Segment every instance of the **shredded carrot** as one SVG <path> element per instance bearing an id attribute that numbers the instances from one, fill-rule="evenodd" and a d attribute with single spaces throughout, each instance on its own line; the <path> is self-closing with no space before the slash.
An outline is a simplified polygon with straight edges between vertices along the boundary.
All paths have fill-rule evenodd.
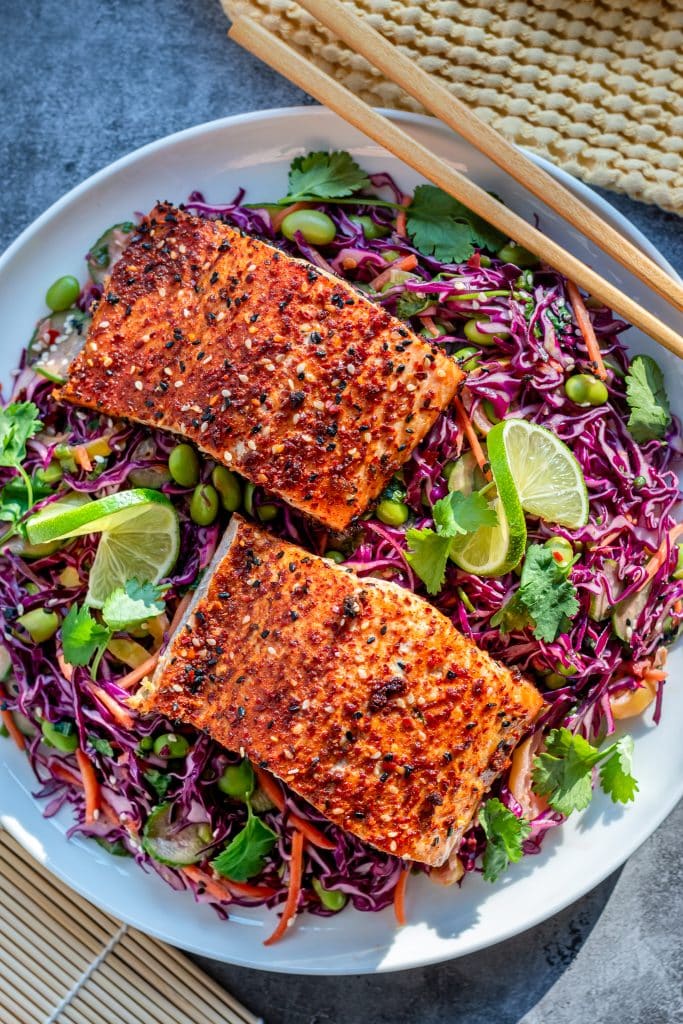
<path id="1" fill-rule="evenodd" d="M 396 885 L 394 899 L 394 910 L 396 919 L 399 926 L 406 926 L 405 903 L 405 891 L 409 874 L 409 870 L 403 870 Z"/>
<path id="2" fill-rule="evenodd" d="M 295 831 L 293 835 L 290 865 L 289 886 L 287 898 L 278 924 L 269 938 L 264 941 L 264 945 L 268 946 L 272 945 L 282 937 L 295 916 L 302 882 L 304 837 L 301 832 Z"/>
<path id="3" fill-rule="evenodd" d="M 335 849 L 336 844 L 330 840 L 317 828 L 294 813 L 288 811 L 288 820 L 292 827 L 303 834 L 311 844 L 321 849 L 331 850 Z M 281 790 L 274 778 L 259 768 L 255 769 L 259 785 L 270 800 L 281 812 L 285 812 L 285 801 Z"/>
<path id="4" fill-rule="evenodd" d="M 147 675 L 151 673 L 155 668 L 160 656 L 159 651 L 152 655 L 144 662 L 136 668 L 116 681 L 118 686 L 123 689 L 128 690 L 143 679 Z"/>
<path id="5" fill-rule="evenodd" d="M 169 634 L 173 634 L 184 616 L 194 596 L 194 591 L 190 591 L 183 596 L 183 598 L 179 601 L 168 629 Z"/>
<path id="6" fill-rule="evenodd" d="M 83 750 L 79 748 L 76 751 L 76 757 L 82 780 L 85 793 L 85 817 L 88 824 L 93 823 L 98 819 L 101 808 L 101 801 L 100 790 L 94 766 Z"/>
<path id="7" fill-rule="evenodd" d="M 583 299 L 577 287 L 572 281 L 567 281 L 567 288 L 571 305 L 578 325 L 584 340 L 595 375 L 604 381 L 607 377 L 607 373 L 598 342 Z"/>
<path id="8" fill-rule="evenodd" d="M 440 332 L 431 316 L 421 316 L 420 318 L 425 327 L 430 331 L 433 337 L 438 337 Z"/>
<path id="9" fill-rule="evenodd" d="M 75 461 L 80 465 L 83 470 L 87 472 L 91 472 L 93 467 L 89 454 L 85 445 L 77 445 L 74 450 Z"/>
<path id="10" fill-rule="evenodd" d="M 351 257 L 345 257 L 342 261 L 342 268 L 345 270 L 354 270 L 358 265 L 358 261 Z"/>
<path id="11" fill-rule="evenodd" d="M 82 789 L 84 788 L 83 779 L 65 765 L 59 762 L 53 760 L 50 765 L 51 770 L 53 775 L 62 781 Z M 110 824 L 119 826 L 123 825 L 131 834 L 136 835 L 136 831 L 132 826 L 121 821 L 116 813 L 102 797 L 100 800 L 100 810 L 103 816 Z"/>
<path id="12" fill-rule="evenodd" d="M 202 886 L 205 892 L 215 900 L 219 902 L 230 902 L 232 898 L 231 894 L 223 883 L 214 879 L 199 868 L 194 866 L 189 866 L 182 868 L 183 873 L 198 885 Z"/>
<path id="13" fill-rule="evenodd" d="M 305 209 L 311 206 L 311 202 L 297 202 L 271 215 L 271 223 L 274 231 L 278 231 L 283 221 L 289 214 L 301 209 Z"/>
<path id="14" fill-rule="evenodd" d="M 401 236 L 406 237 L 406 232 L 407 206 L 409 206 L 412 201 L 412 196 L 403 195 L 402 198 L 402 202 L 406 208 L 399 211 L 396 220 L 396 233 Z"/>
<path id="15" fill-rule="evenodd" d="M 655 682 L 661 682 L 667 679 L 667 671 L 652 669 L 645 672 L 643 678 L 650 681 Z"/>
<path id="16" fill-rule="evenodd" d="M 69 682 L 73 679 L 73 667 L 65 661 L 63 653 L 64 652 L 58 651 L 56 656 L 58 664 L 64 678 Z"/>
<path id="17" fill-rule="evenodd" d="M 0 717 L 4 726 L 17 747 L 21 750 L 25 750 L 26 746 L 25 738 L 19 729 L 10 710 L 6 709 L 0 712 Z M 4 698 L 0 695 L 0 701 Z"/>
<path id="18" fill-rule="evenodd" d="M 277 891 L 273 886 L 249 884 L 251 883 L 238 882 L 228 879 L 225 884 L 230 891 L 236 894 L 261 899 L 269 899 L 276 895 Z"/>
<path id="19" fill-rule="evenodd" d="M 371 287 L 377 291 L 386 283 L 391 280 L 392 273 L 397 270 L 411 271 L 417 266 L 417 257 L 412 253 L 393 262 L 370 282 Z"/>
<path id="20" fill-rule="evenodd" d="M 683 523 L 678 523 L 671 529 L 659 548 L 646 565 L 646 575 L 641 585 L 640 589 L 653 578 L 666 559 L 668 554 L 676 540 L 683 532 Z"/>
<path id="21" fill-rule="evenodd" d="M 133 715 L 105 690 L 94 683 L 90 683 L 90 689 L 93 694 L 101 704 L 105 706 L 118 725 L 125 729 L 130 731 L 134 728 L 135 722 Z"/>
<path id="22" fill-rule="evenodd" d="M 453 400 L 458 422 L 465 436 L 469 442 L 472 452 L 482 473 L 489 482 L 492 478 L 492 474 L 488 465 L 488 461 L 479 440 L 471 421 L 464 407 L 460 398 L 456 396 Z"/>

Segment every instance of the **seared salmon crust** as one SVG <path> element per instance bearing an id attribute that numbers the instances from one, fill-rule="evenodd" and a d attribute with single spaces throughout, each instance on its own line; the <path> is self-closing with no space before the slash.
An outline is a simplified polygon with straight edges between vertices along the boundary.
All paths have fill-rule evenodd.
<path id="1" fill-rule="evenodd" d="M 243 751 L 255 763 L 278 777 L 336 824 L 383 851 L 434 866 L 442 865 L 469 825 L 483 796 L 509 761 L 511 751 L 542 708 L 542 697 L 528 681 L 492 660 L 427 602 L 393 583 L 365 578 L 279 539 L 235 516 L 182 624 L 173 637 L 152 680 L 141 691 L 136 702 L 142 712 L 157 712 L 204 730 L 231 751 Z"/>
<path id="2" fill-rule="evenodd" d="M 212 457 L 331 528 L 343 529 L 374 500 L 451 400 L 463 375 L 456 363 L 343 281 L 219 222 L 194 217 L 168 204 L 160 204 L 142 222 L 107 283 L 84 347 L 70 367 L 68 381 L 55 395 L 61 400 L 185 436 Z"/>

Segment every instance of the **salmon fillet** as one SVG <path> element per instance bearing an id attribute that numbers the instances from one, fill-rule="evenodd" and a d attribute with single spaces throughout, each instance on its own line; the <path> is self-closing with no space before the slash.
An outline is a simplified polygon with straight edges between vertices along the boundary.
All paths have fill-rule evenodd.
<path id="1" fill-rule="evenodd" d="M 168 204 L 160 204 L 143 221 L 109 279 L 82 350 L 71 365 L 67 383 L 55 394 L 58 399 L 186 436 L 208 454 L 333 529 L 343 529 L 377 497 L 452 398 L 463 375 L 456 363 L 343 281 L 217 221 L 198 219 Z"/>
<path id="2" fill-rule="evenodd" d="M 393 583 L 365 578 L 279 539 L 235 516 L 180 628 L 176 631 L 154 675 L 135 699 L 141 712 L 157 712 L 205 731 L 231 751 L 243 750 L 254 763 L 274 774 L 336 824 L 383 851 L 434 866 L 442 865 L 467 829 L 484 794 L 509 761 L 511 751 L 538 713 L 544 701 L 530 682 L 497 663 L 454 629 L 450 621 L 425 601 Z"/>

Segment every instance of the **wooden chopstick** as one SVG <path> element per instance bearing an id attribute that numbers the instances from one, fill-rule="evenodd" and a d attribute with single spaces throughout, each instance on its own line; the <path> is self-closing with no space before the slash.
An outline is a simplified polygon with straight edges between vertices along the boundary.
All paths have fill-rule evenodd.
<path id="1" fill-rule="evenodd" d="M 533 227 L 381 114 L 309 61 L 273 33 L 242 12 L 240 5 L 227 3 L 234 11 L 234 20 L 229 32 L 230 37 L 390 152 L 547 263 L 679 357 L 683 359 L 683 337 L 552 240 Z"/>
<path id="2" fill-rule="evenodd" d="M 580 199 L 481 119 L 464 103 L 452 95 L 442 83 L 421 68 L 371 25 L 340 0 L 296 0 L 299 4 L 356 52 L 362 56 L 433 114 L 490 159 L 525 188 L 571 224 L 579 231 L 678 310 L 683 310 L 683 284 L 676 281 L 635 245 L 587 206 Z"/>

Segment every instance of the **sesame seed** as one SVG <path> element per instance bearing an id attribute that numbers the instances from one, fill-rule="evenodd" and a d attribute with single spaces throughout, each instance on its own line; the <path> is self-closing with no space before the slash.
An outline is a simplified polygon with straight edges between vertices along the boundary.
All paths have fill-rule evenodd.
<path id="1" fill-rule="evenodd" d="M 143 388 L 143 384 L 141 380 L 136 380 L 134 384 L 135 389 L 141 392 Z"/>
<path id="2" fill-rule="evenodd" d="M 242 624 L 248 624 L 251 620 L 251 616 L 247 613 L 242 619 Z"/>
<path id="3" fill-rule="evenodd" d="M 172 368 L 167 366 L 168 367 L 164 367 L 163 371 L 165 375 L 171 376 L 173 371 L 172 372 Z"/>
<path id="4" fill-rule="evenodd" d="M 285 450 L 285 446 L 283 443 L 279 443 L 272 446 L 271 450 L 272 454 L 276 455 L 281 453 Z"/>
<path id="5" fill-rule="evenodd" d="M 178 380 L 174 383 L 174 386 L 175 388 L 179 388 L 183 386 L 184 383 L 183 380 Z"/>
<path id="6" fill-rule="evenodd" d="M 110 322 L 107 320 L 102 320 L 99 325 L 100 328 L 107 328 L 110 326 Z"/>
<path id="7" fill-rule="evenodd" d="M 241 383 L 248 383 L 249 377 L 245 374 L 238 374 L 238 378 Z"/>
<path id="8" fill-rule="evenodd" d="M 224 460 L 227 462 L 232 462 L 233 457 L 231 452 L 227 451 L 224 451 L 223 456 Z"/>
<path id="9" fill-rule="evenodd" d="M 246 443 L 247 447 L 252 451 L 256 451 L 257 447 L 256 443 L 253 439 L 249 439 Z"/>
<path id="10" fill-rule="evenodd" d="M 270 646 L 267 649 L 267 653 L 271 656 L 275 656 L 276 654 L 276 650 L 274 647 Z"/>

